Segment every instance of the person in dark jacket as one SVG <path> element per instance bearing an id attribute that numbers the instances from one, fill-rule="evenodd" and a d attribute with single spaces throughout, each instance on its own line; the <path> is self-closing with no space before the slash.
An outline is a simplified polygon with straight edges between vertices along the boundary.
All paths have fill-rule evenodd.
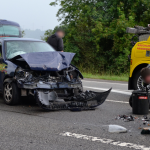
<path id="1" fill-rule="evenodd" d="M 58 29 L 55 34 L 54 34 L 48 38 L 47 43 L 51 45 L 56 51 L 60 51 L 63 52 L 64 50 L 63 39 L 61 39 L 65 36 L 65 32 L 63 30 L 59 29 Z"/>

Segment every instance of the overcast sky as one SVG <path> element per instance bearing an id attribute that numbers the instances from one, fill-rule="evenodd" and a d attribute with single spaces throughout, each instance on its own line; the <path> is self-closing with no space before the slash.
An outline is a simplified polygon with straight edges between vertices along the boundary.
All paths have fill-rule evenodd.
<path id="1" fill-rule="evenodd" d="M 57 20 L 56 14 L 59 8 L 59 6 L 51 6 L 49 5 L 51 1 L 52 2 L 56 0 L 0 0 L 0 19 L 4 19 L 12 21 L 14 21 L 20 24 L 23 29 L 29 29 L 33 30 L 38 29 L 45 30 L 49 29 L 53 29 L 55 26 L 61 24 Z"/>

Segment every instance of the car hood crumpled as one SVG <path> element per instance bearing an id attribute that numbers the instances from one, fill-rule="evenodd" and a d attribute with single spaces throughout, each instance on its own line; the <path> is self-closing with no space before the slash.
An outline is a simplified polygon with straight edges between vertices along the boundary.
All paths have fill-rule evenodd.
<path id="1" fill-rule="evenodd" d="M 50 71 L 60 71 L 69 67 L 73 58 L 75 54 L 76 53 L 62 52 L 34 52 L 32 53 L 28 53 L 19 55 L 27 62 L 27 64 L 30 66 L 31 70 L 39 70 L 43 71 L 41 70 Z"/>

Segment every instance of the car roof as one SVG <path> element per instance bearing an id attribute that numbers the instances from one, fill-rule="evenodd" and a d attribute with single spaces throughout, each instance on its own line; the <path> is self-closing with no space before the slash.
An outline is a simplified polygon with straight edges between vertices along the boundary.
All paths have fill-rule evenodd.
<path id="1" fill-rule="evenodd" d="M 11 25 L 15 26 L 20 27 L 20 25 L 18 23 L 11 21 L 0 19 L 0 24 L 7 25 Z"/>
<path id="2" fill-rule="evenodd" d="M 42 40 L 29 38 L 4 38 L 0 39 L 0 41 L 29 41 L 40 42 L 44 42 Z"/>

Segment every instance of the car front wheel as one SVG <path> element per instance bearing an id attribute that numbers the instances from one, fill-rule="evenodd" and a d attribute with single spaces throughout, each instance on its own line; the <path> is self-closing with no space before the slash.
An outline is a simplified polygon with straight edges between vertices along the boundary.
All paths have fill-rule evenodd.
<path id="1" fill-rule="evenodd" d="M 4 85 L 3 94 L 4 102 L 8 105 L 13 105 L 18 104 L 20 98 L 20 94 L 19 90 L 20 92 L 19 88 L 18 88 L 16 83 L 12 82 L 10 83 L 5 83 Z"/>

